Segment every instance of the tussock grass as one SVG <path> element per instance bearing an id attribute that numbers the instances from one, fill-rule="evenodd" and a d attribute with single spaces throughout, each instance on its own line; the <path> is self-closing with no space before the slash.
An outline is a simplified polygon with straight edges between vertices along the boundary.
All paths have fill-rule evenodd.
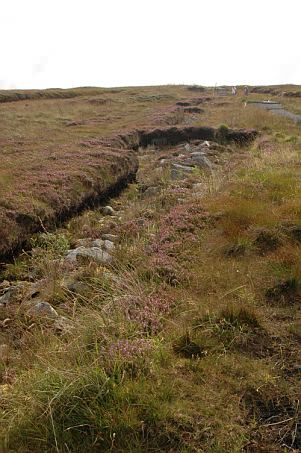
<path id="1" fill-rule="evenodd" d="M 144 378 L 140 363 L 139 380 L 130 380 L 124 376 L 122 369 L 115 366 L 109 374 L 105 372 L 100 363 L 96 360 L 94 364 L 86 359 L 83 351 L 78 351 L 82 355 L 77 357 L 76 363 L 70 363 L 58 364 L 34 370 L 34 375 L 29 374 L 26 381 L 20 383 L 19 391 L 14 394 L 15 402 L 18 402 L 18 412 L 12 421 L 9 431 L 10 439 L 9 448 L 18 451 L 40 450 L 49 451 L 76 451 L 80 445 L 84 448 L 101 448 L 108 451 L 121 445 L 131 448 L 143 441 L 143 431 L 142 420 L 146 427 L 149 421 L 153 424 L 159 422 L 166 417 L 162 404 L 169 399 L 170 391 L 166 388 Z M 30 400 L 23 398 L 23 391 L 32 395 Z M 161 406 L 158 402 L 162 398 Z"/>

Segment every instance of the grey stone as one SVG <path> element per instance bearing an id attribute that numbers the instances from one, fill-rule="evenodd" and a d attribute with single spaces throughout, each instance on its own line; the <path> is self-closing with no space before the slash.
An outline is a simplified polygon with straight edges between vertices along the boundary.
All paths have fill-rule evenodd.
<path id="1" fill-rule="evenodd" d="M 114 209 L 110 206 L 106 206 L 102 208 L 101 211 L 104 215 L 108 215 L 113 216 L 115 213 Z"/>
<path id="2" fill-rule="evenodd" d="M 102 248 L 104 244 L 104 241 L 101 239 L 97 239 L 93 241 L 92 244 L 93 247 L 97 247 Z"/>
<path id="3" fill-rule="evenodd" d="M 208 158 L 204 155 L 205 156 L 195 156 L 192 158 L 192 162 L 197 166 L 204 169 L 212 169 L 212 165 Z"/>
<path id="4" fill-rule="evenodd" d="M 191 153 L 190 152 L 190 156 L 195 157 L 201 157 L 205 155 L 205 153 L 201 151 L 195 151 Z"/>
<path id="5" fill-rule="evenodd" d="M 21 281 L 12 286 L 6 286 L 2 292 L 3 293 L 0 299 L 0 308 L 4 308 L 13 303 L 20 302 L 24 299 L 29 299 L 35 297 L 39 294 L 39 288 L 40 282 L 32 283 Z"/>
<path id="6" fill-rule="evenodd" d="M 204 152 L 208 151 L 211 146 L 209 142 L 208 141 L 204 141 L 204 142 L 198 145 L 195 149 L 197 151 L 201 151 L 199 152 L 206 151 Z"/>
<path id="7" fill-rule="evenodd" d="M 67 334 L 71 332 L 74 327 L 74 325 L 71 320 L 63 316 L 59 316 L 55 321 L 54 324 L 54 328 L 62 334 Z"/>
<path id="8" fill-rule="evenodd" d="M 174 163 L 173 162 L 170 175 L 172 180 L 180 180 L 185 178 L 187 174 L 191 173 L 193 171 L 193 167 L 186 166 Z"/>
<path id="9" fill-rule="evenodd" d="M 160 193 L 161 189 L 158 187 L 149 187 L 143 192 L 142 197 L 142 198 L 146 198 L 154 196 Z"/>
<path id="10" fill-rule="evenodd" d="M 190 159 L 185 160 L 181 161 L 181 165 L 187 167 L 194 167 L 194 164 L 192 160 Z"/>
<path id="11" fill-rule="evenodd" d="M 70 282 L 65 285 L 68 290 L 74 293 L 78 294 L 82 294 L 86 293 L 89 289 L 89 287 L 84 283 L 80 281 L 72 281 L 74 282 Z"/>
<path id="12" fill-rule="evenodd" d="M 78 257 L 83 257 L 90 258 L 99 263 L 104 264 L 111 262 L 112 258 L 107 252 L 98 247 L 78 247 L 77 249 L 71 250 L 68 253 L 66 257 L 67 260 L 74 263 L 76 262 Z"/>
<path id="13" fill-rule="evenodd" d="M 47 302 L 43 301 L 39 301 L 33 306 L 28 310 L 27 314 L 35 318 L 48 318 L 53 319 L 58 318 L 58 314 L 54 308 Z"/>
<path id="14" fill-rule="evenodd" d="M 175 163 L 173 163 L 172 166 L 172 168 L 177 170 L 180 171 L 190 173 L 192 172 L 193 168 L 192 168 L 188 166 L 183 165 Z"/>
<path id="15" fill-rule="evenodd" d="M 191 147 L 190 144 L 186 143 L 184 146 L 184 148 L 186 152 L 190 152 L 191 151 Z"/>
<path id="16" fill-rule="evenodd" d="M 77 257 L 78 251 L 79 249 L 83 249 L 86 247 L 78 247 L 78 248 L 73 250 L 69 250 L 67 255 L 66 258 L 67 261 L 74 263 L 77 261 Z"/>
<path id="17" fill-rule="evenodd" d="M 18 295 L 20 288 L 19 286 L 11 286 L 7 288 L 6 288 L 3 295 L 0 298 L 0 306 L 6 306 L 13 302 L 17 295 Z"/>
<path id="18" fill-rule="evenodd" d="M 107 240 L 105 240 L 103 246 L 104 250 L 109 251 L 113 251 L 115 249 L 115 245 L 114 242 Z"/>
<path id="19" fill-rule="evenodd" d="M 102 237 L 103 240 L 108 240 L 112 242 L 117 242 L 118 240 L 118 236 L 113 234 L 103 234 Z"/>

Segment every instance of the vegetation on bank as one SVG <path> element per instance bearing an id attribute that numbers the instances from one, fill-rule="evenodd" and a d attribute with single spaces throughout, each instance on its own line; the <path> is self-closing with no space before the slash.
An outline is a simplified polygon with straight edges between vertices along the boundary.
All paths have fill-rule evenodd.
<path id="1" fill-rule="evenodd" d="M 82 207 L 87 202 L 97 200 L 116 184 L 121 184 L 135 173 L 137 164 L 136 158 L 130 150 L 105 146 L 102 141 L 105 136 L 137 123 L 137 117 L 148 100 L 155 105 L 166 102 L 167 94 L 153 98 L 147 89 L 135 94 L 135 90 L 86 88 L 70 90 L 31 90 L 27 92 L 7 92 L 0 94 L 11 99 L 15 96 L 29 96 L 26 101 L 0 104 L 1 129 L 0 133 L 1 159 L 0 182 L 0 234 L 2 238 L 0 249 L 1 256 L 13 251 L 25 241 L 30 234 L 40 228 L 41 223 L 49 225 Z"/>
<path id="2" fill-rule="evenodd" d="M 3 323 L 6 338 L 10 340 L 11 353 L 1 367 L 1 432 L 4 451 L 26 452 L 30 451 L 61 452 L 94 451 L 273 452 L 297 451 L 301 449 L 300 412 L 301 317 L 300 214 L 300 164 L 301 140 L 298 128 L 288 121 L 254 109 L 244 109 L 233 100 L 225 106 L 212 105 L 206 113 L 207 124 L 227 124 L 231 127 L 259 127 L 263 134 L 247 149 L 236 147 L 225 165 L 209 174 L 194 172 L 184 181 L 172 181 L 168 172 L 157 172 L 157 154 L 150 149 L 140 154 L 139 178 L 113 204 L 122 221 L 107 218 L 104 224 L 98 211 L 85 212 L 55 233 L 36 237 L 32 254 L 6 268 L 6 278 L 35 279 L 44 282 L 44 294 L 60 313 L 72 320 L 72 328 L 63 334 L 56 333 L 51 322 L 32 322 L 18 310 L 9 312 L 10 322 Z M 60 258 L 72 244 L 84 237 L 99 237 L 103 232 L 116 234 L 121 238 L 110 267 L 84 261 L 71 268 Z M 145 186 L 160 188 L 160 192 L 145 199 L 140 189 Z M 70 278 L 80 284 L 75 291 L 66 290 L 65 281 Z"/>
<path id="3" fill-rule="evenodd" d="M 28 100 L 55 99 L 66 99 L 76 97 L 78 96 L 97 95 L 101 94 L 106 90 L 101 88 L 92 87 L 90 88 L 84 88 L 62 89 L 33 90 L 0 90 L 0 103 L 21 101 Z"/>

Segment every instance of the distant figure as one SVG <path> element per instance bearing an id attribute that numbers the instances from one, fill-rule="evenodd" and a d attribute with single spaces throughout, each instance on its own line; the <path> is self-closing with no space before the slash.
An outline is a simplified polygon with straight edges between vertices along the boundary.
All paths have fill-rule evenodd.
<path id="1" fill-rule="evenodd" d="M 248 96 L 249 92 L 249 90 L 248 86 L 245 86 L 244 88 L 244 92 L 245 96 Z"/>
<path id="2" fill-rule="evenodd" d="M 237 90 L 236 86 L 233 86 L 232 89 L 232 95 L 236 95 L 237 94 Z"/>

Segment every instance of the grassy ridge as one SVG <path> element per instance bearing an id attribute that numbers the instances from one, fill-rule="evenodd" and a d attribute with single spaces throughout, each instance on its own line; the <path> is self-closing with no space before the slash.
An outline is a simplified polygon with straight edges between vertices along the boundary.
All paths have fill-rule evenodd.
<path id="1" fill-rule="evenodd" d="M 66 99 L 75 97 L 80 96 L 95 95 L 102 94 L 105 90 L 101 88 L 75 88 L 73 89 L 58 89 L 36 90 L 0 90 L 0 103 L 20 101 L 29 100 L 52 99 Z"/>

